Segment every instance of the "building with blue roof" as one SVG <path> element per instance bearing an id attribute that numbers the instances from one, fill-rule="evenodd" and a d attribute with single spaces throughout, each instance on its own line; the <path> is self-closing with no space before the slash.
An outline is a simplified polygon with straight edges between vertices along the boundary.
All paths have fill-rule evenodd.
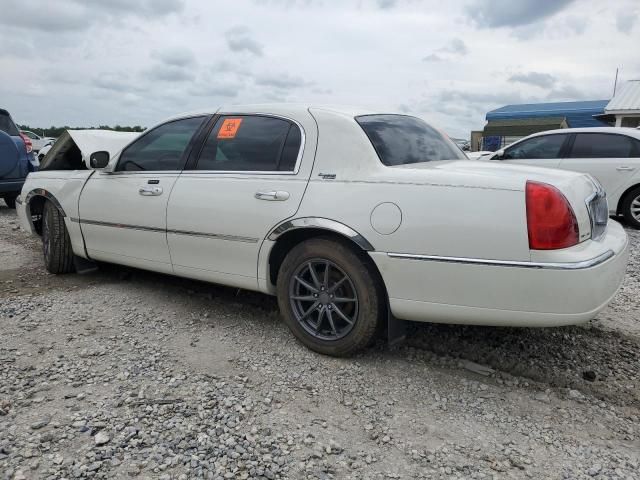
<path id="1" fill-rule="evenodd" d="M 589 101 L 561 102 L 530 104 L 508 105 L 491 111 L 486 114 L 487 123 L 482 133 L 482 149 L 494 151 L 528 135 L 542 131 L 561 128 L 600 127 L 609 125 L 596 117 L 603 115 L 609 100 L 593 100 Z"/>

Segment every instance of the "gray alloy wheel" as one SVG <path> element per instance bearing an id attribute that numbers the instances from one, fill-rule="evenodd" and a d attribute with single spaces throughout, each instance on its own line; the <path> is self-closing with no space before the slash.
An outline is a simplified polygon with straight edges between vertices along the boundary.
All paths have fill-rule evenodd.
<path id="1" fill-rule="evenodd" d="M 640 222 L 640 196 L 637 196 L 632 200 L 630 208 L 631 214 L 636 221 Z"/>
<path id="2" fill-rule="evenodd" d="M 289 296 L 292 310 L 296 319 L 305 330 L 313 337 L 324 340 L 337 340 L 347 335 L 353 329 L 358 317 L 358 298 L 356 290 L 350 277 L 334 263 L 325 259 L 316 258 L 302 264 L 291 277 L 289 288 Z"/>
<path id="3" fill-rule="evenodd" d="M 621 212 L 628 224 L 640 230 L 640 187 L 636 187 L 625 195 L 624 199 L 621 206 Z"/>
<path id="4" fill-rule="evenodd" d="M 297 339 L 308 348 L 323 354 L 335 356 L 348 356 L 370 345 L 376 337 L 386 311 L 384 288 L 370 259 L 362 252 L 345 241 L 335 238 L 320 237 L 307 240 L 295 246 L 286 256 L 278 272 L 277 287 L 278 302 L 284 321 Z"/>

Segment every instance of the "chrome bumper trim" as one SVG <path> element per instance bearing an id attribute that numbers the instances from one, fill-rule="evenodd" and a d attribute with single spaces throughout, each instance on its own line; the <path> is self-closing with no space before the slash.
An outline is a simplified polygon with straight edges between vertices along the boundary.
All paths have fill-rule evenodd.
<path id="1" fill-rule="evenodd" d="M 568 270 L 577 270 L 590 268 L 598 265 L 612 258 L 616 254 L 611 249 L 591 259 L 578 262 L 536 262 L 508 261 L 457 257 L 435 256 L 397 253 L 386 253 L 390 258 L 407 259 L 411 260 L 430 261 L 450 263 L 469 264 L 487 266 L 509 267 L 539 269 Z"/>

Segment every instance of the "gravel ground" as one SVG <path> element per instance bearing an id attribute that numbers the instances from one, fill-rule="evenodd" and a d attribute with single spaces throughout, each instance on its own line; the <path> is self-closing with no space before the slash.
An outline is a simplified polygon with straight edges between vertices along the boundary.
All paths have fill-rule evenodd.
<path id="1" fill-rule="evenodd" d="M 91 274 L 54 276 L 43 271 L 39 241 L 19 230 L 14 212 L 0 206 L 0 479 L 61 478 L 286 478 L 349 479 L 414 478 L 418 479 L 579 478 L 640 479 L 640 272 L 640 232 L 630 230 L 632 257 L 625 284 L 610 307 L 592 323 L 579 327 L 544 329 L 506 329 L 416 324 L 407 343 L 390 349 L 382 342 L 351 360 L 320 357 L 297 344 L 279 319 L 275 301 L 263 295 L 108 265 Z"/>

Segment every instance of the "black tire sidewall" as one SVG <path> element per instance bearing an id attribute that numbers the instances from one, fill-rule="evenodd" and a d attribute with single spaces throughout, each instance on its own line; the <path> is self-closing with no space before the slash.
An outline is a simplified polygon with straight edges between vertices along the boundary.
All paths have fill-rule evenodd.
<path id="1" fill-rule="evenodd" d="M 44 206 L 42 220 L 43 233 L 42 237 L 43 245 L 43 253 L 46 269 L 51 272 L 52 264 L 53 246 L 55 242 L 53 237 L 56 233 L 54 226 L 54 219 L 53 217 L 55 208 L 47 201 Z M 48 249 L 45 248 L 45 242 L 49 243 Z"/>
<path id="2" fill-rule="evenodd" d="M 637 229 L 640 229 L 640 222 L 634 218 L 631 212 L 631 205 L 634 199 L 640 197 L 640 186 L 632 190 L 625 195 L 621 210 L 626 222 L 631 226 Z"/>
<path id="3" fill-rule="evenodd" d="M 293 248 L 286 257 L 280 269 L 277 284 L 277 293 L 279 305 L 284 321 L 297 339 L 307 347 L 319 353 L 334 356 L 348 356 L 369 345 L 373 337 L 377 332 L 382 310 L 382 306 L 380 288 L 370 266 L 357 254 L 350 248 L 341 242 L 319 238 L 305 241 Z M 331 261 L 344 271 L 351 279 L 358 297 L 358 316 L 352 330 L 344 337 L 334 341 L 318 339 L 312 336 L 300 325 L 293 312 L 289 299 L 289 285 L 293 274 L 302 264 L 313 259 L 325 259 Z"/>
<path id="4" fill-rule="evenodd" d="M 69 273 L 75 271 L 75 267 L 73 257 L 73 252 L 68 232 L 67 231 L 63 215 L 53 203 L 47 201 L 44 206 L 43 213 L 43 254 L 46 269 L 51 273 L 58 274 Z M 49 246 L 48 250 L 44 248 L 48 241 Z M 48 235 L 45 235 L 45 231 L 48 231 Z"/>

